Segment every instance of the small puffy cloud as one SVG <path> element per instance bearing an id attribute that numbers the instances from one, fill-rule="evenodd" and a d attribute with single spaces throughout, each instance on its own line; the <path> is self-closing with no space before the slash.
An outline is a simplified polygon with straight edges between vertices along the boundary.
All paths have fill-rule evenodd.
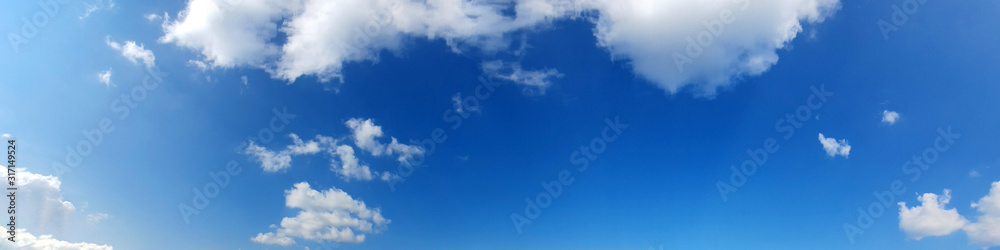
<path id="1" fill-rule="evenodd" d="M 888 125 L 892 125 L 896 123 L 900 118 L 900 114 L 894 111 L 884 110 L 883 112 L 882 123 Z"/>
<path id="2" fill-rule="evenodd" d="M 248 85 L 248 80 L 247 76 L 243 75 L 245 76 L 241 76 L 241 81 L 244 86 Z"/>
<path id="3" fill-rule="evenodd" d="M 291 155 L 285 151 L 277 152 L 269 150 L 268 149 L 258 145 L 255 142 L 251 141 L 246 149 L 244 153 L 255 157 L 257 162 L 261 164 L 261 166 L 265 172 L 276 172 L 284 170 L 291 166 Z"/>
<path id="4" fill-rule="evenodd" d="M 904 231 L 909 238 L 919 240 L 925 237 L 932 236 L 941 236 L 950 234 L 964 227 L 968 222 L 965 218 L 959 215 L 956 209 L 944 209 L 951 199 L 950 190 L 946 189 L 941 197 L 932 193 L 926 193 L 918 197 L 922 205 L 911 208 L 907 207 L 905 202 L 898 202 L 899 208 L 900 229 Z"/>
<path id="5" fill-rule="evenodd" d="M 972 177 L 980 177 L 981 175 L 978 171 L 974 170 L 973 170 L 969 172 L 969 176 Z"/>
<path id="6" fill-rule="evenodd" d="M 522 70 L 520 63 L 507 63 L 497 60 L 498 61 L 483 62 L 482 69 L 487 76 L 513 82 L 516 84 L 525 86 L 527 91 L 537 91 L 537 94 L 544 94 L 548 87 L 552 86 L 551 78 L 559 78 L 564 75 L 553 69 L 549 69 L 533 71 L 529 70 Z"/>
<path id="7" fill-rule="evenodd" d="M 5 138 L 11 138 L 12 136 L 12 135 L 8 133 L 6 133 L 2 134 L 2 137 Z"/>
<path id="8" fill-rule="evenodd" d="M 133 41 L 127 41 L 123 44 L 111 40 L 109 36 L 106 40 L 106 44 L 110 47 L 121 53 L 124 57 L 133 63 L 141 63 L 149 68 L 155 67 L 155 56 L 152 51 L 145 49 L 142 44 L 137 44 Z"/>
<path id="9" fill-rule="evenodd" d="M 187 63 L 188 66 L 192 66 L 198 68 L 199 70 L 204 71 L 208 70 L 210 66 L 203 62 L 198 60 L 189 60 Z"/>
<path id="10" fill-rule="evenodd" d="M 375 125 L 371 119 L 367 119 L 363 120 L 358 118 L 353 118 L 345 122 L 346 126 L 351 129 L 355 144 L 356 145 L 363 150 L 370 152 L 374 156 L 378 156 L 385 152 L 385 146 L 374 139 L 381 137 L 383 134 L 380 126 Z"/>
<path id="11" fill-rule="evenodd" d="M 112 70 L 110 67 L 109 69 L 98 73 L 97 76 L 99 81 L 107 86 L 111 85 Z"/>
<path id="12" fill-rule="evenodd" d="M 380 126 L 374 124 L 374 122 L 370 119 L 353 118 L 344 123 L 346 126 L 351 129 L 354 140 L 356 146 L 363 150 L 370 152 L 372 156 L 389 155 L 396 155 L 399 162 L 405 165 L 411 165 L 412 161 L 415 156 L 420 156 L 424 154 L 424 149 L 417 146 L 399 143 L 395 137 L 390 137 L 391 142 L 387 145 L 376 140 L 384 135 Z"/>
<path id="13" fill-rule="evenodd" d="M 95 214 L 91 214 L 87 215 L 87 222 L 92 225 L 98 223 L 103 220 L 108 219 L 110 216 L 108 214 L 102 213 L 97 213 Z"/>
<path id="14" fill-rule="evenodd" d="M 0 249 L 40 250 L 113 250 L 113 247 L 106 245 L 101 245 L 83 242 L 73 243 L 56 239 L 51 235 L 44 235 L 36 236 L 32 234 L 24 229 L 16 229 L 16 242 L 11 242 L 5 239 L 0 242 Z"/>
<path id="15" fill-rule="evenodd" d="M 838 155 L 848 157 L 851 149 L 851 147 L 846 140 L 847 139 L 838 140 L 834 138 L 829 138 L 825 137 L 821 132 L 818 137 L 820 142 L 829 157 L 834 157 Z"/>
<path id="16" fill-rule="evenodd" d="M 380 209 L 369 209 L 363 201 L 356 200 L 344 191 L 336 188 L 320 191 L 312 189 L 308 183 L 301 182 L 294 185 L 293 189 L 285 191 L 286 207 L 300 210 L 295 217 L 286 217 L 281 220 L 280 226 L 274 232 L 260 233 L 250 239 L 255 243 L 288 246 L 296 244 L 294 238 L 323 242 L 362 243 L 366 238 L 366 234 L 376 234 L 386 229 L 390 221 L 382 216 Z"/>

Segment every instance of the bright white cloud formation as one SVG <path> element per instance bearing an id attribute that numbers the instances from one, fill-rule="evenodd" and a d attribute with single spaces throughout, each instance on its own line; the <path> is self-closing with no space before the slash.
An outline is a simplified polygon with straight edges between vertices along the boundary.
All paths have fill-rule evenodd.
<path id="1" fill-rule="evenodd" d="M 61 182 L 57 177 L 37 174 L 22 170 L 20 170 L 16 184 L 19 186 L 18 191 L 18 206 L 24 208 L 32 208 L 20 210 L 27 212 L 18 214 L 19 224 L 28 225 L 35 229 L 46 231 L 57 231 L 63 228 L 76 208 L 71 202 L 63 200 L 61 192 Z"/>
<path id="2" fill-rule="evenodd" d="M 289 134 L 294 143 L 279 151 L 273 151 L 258 145 L 251 141 L 243 153 L 253 156 L 265 172 L 276 172 L 285 170 L 291 166 L 292 156 L 305 155 L 313 155 L 325 151 L 331 158 L 330 163 L 331 171 L 338 173 L 345 181 L 356 180 L 368 181 L 377 178 L 384 181 L 389 181 L 398 177 L 388 171 L 383 172 L 373 171 L 357 157 L 354 146 L 340 144 L 340 140 L 318 134 L 313 140 L 304 141 L 294 134 Z M 370 119 L 364 120 L 355 118 L 344 123 L 352 131 L 351 138 L 357 148 L 367 151 L 373 156 L 394 156 L 400 164 L 412 166 L 414 158 L 424 154 L 424 149 L 418 146 L 400 143 L 396 138 L 390 137 L 391 141 L 387 144 L 378 141 L 383 135 L 381 128 Z"/>
<path id="3" fill-rule="evenodd" d="M 629 61 L 635 73 L 672 93 L 689 86 L 700 95 L 712 96 L 719 87 L 728 86 L 734 78 L 761 74 L 778 61 L 777 50 L 782 49 L 803 30 L 803 23 L 820 23 L 839 8 L 838 0 L 744 1 L 736 0 L 681 1 L 619 0 L 521 0 L 499 1 L 433 0 L 342 0 L 320 1 L 296 0 L 190 0 L 175 20 L 164 18 L 162 41 L 198 51 L 206 63 L 221 67 L 247 66 L 264 68 L 275 78 L 291 81 L 306 75 L 314 75 L 324 80 L 340 77 L 343 63 L 375 60 L 381 51 L 402 51 L 404 38 L 443 39 L 457 54 L 477 50 L 485 52 L 510 51 L 512 32 L 533 30 L 551 24 L 553 20 L 582 17 L 595 23 L 594 33 L 600 46 L 607 49 L 614 58 Z M 558 73 L 549 71 L 508 75 L 528 85 L 539 87 L 549 86 L 545 79 Z"/>
<path id="4" fill-rule="evenodd" d="M 821 132 L 818 137 L 820 142 L 829 157 L 834 157 L 838 155 L 848 157 L 851 149 L 851 147 L 846 140 L 847 139 L 838 140 L 834 138 L 829 138 L 825 137 Z"/>
<path id="5" fill-rule="evenodd" d="M 110 10 L 114 8 L 115 4 L 113 0 L 98 0 L 85 4 L 85 13 L 78 18 L 81 20 L 85 19 L 95 12 L 101 10 Z"/>
<path id="6" fill-rule="evenodd" d="M 148 68 L 151 68 L 155 66 L 155 56 L 152 51 L 145 49 L 142 44 L 137 44 L 133 41 L 127 41 L 123 44 L 113 41 L 108 37 L 106 40 L 106 44 L 110 47 L 121 53 L 123 56 L 131 62 L 136 64 L 141 63 Z"/>
<path id="7" fill-rule="evenodd" d="M 261 233 L 250 239 L 254 242 L 262 244 L 289 246 L 296 244 L 292 237 L 319 242 L 334 242 L 357 243 L 363 242 L 368 234 L 376 234 L 384 230 L 391 221 L 382 216 L 380 209 L 369 209 L 364 202 L 355 199 L 345 192 L 336 188 L 332 188 L 322 191 L 313 190 L 307 182 L 294 184 L 294 188 L 285 192 L 287 207 L 301 209 L 295 217 L 284 217 L 279 226 L 274 232 Z"/>
<path id="8" fill-rule="evenodd" d="M 882 123 L 888 125 L 892 125 L 897 122 L 900 118 L 900 114 L 894 111 L 884 110 L 883 112 Z"/>
<path id="9" fill-rule="evenodd" d="M 941 236 L 950 234 L 960 229 L 968 223 L 966 219 L 959 215 L 956 209 L 944 209 L 951 199 L 950 190 L 945 189 L 941 197 L 932 193 L 926 193 L 918 197 L 922 205 L 911 208 L 907 207 L 905 202 L 899 202 L 899 216 L 900 222 L 899 227 L 906 233 L 907 237 L 918 240 L 930 236 Z"/>
<path id="10" fill-rule="evenodd" d="M 107 245 L 99 245 L 91 243 L 82 242 L 78 243 L 74 243 L 63 241 L 56 239 L 51 235 L 46 235 L 36 236 L 28 232 L 24 229 L 16 229 L 16 242 L 11 242 L 5 239 L 0 242 L 0 249 L 40 250 L 111 250 L 114 248 Z"/>
<path id="11" fill-rule="evenodd" d="M 97 76 L 99 81 L 107 86 L 111 85 L 112 70 L 110 67 L 109 69 L 98 73 Z"/>
<path id="12" fill-rule="evenodd" d="M 44 235 L 36 236 L 24 229 L 31 228 L 36 233 L 40 231 L 45 232 L 58 232 L 65 228 L 76 208 L 71 202 L 63 200 L 61 192 L 61 182 L 57 177 L 32 173 L 22 169 L 18 169 L 18 178 L 15 183 L 18 187 L 18 207 L 22 208 L 18 212 L 17 242 L 11 242 L 5 239 L 0 240 L 0 249 L 36 249 L 40 250 L 99 249 L 113 249 L 109 246 L 86 243 L 72 243 L 55 239 L 52 235 Z"/>
<path id="13" fill-rule="evenodd" d="M 980 213 L 975 223 L 968 224 L 965 228 L 963 228 L 971 242 L 986 248 L 1000 246 L 1000 181 L 992 183 L 989 194 L 970 206 L 974 207 Z"/>

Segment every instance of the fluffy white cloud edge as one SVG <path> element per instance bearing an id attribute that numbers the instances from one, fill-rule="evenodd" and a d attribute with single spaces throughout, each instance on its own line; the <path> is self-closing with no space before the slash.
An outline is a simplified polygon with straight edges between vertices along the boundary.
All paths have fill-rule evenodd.
<path id="1" fill-rule="evenodd" d="M 327 1 L 279 0 L 247 0 L 235 2 L 224 0 L 190 0 L 173 21 L 164 14 L 160 42 L 173 44 L 200 52 L 202 62 L 213 67 L 251 66 L 265 69 L 275 78 L 293 82 L 301 76 L 314 75 L 324 81 L 340 77 L 343 64 L 351 62 L 375 61 L 381 51 L 402 51 L 404 40 L 411 37 L 444 40 L 457 54 L 478 50 L 487 53 L 510 52 L 511 33 L 536 30 L 549 25 L 555 20 L 584 18 L 595 24 L 594 34 L 600 46 L 607 49 L 614 59 L 627 60 L 635 73 L 672 94 L 690 86 L 698 95 L 713 96 L 718 88 L 729 86 L 734 78 L 762 74 L 778 61 L 777 50 L 782 49 L 803 30 L 803 23 L 820 23 L 841 7 L 838 0 L 751 1 L 747 0 L 665 1 L 633 0 L 527 0 L 493 1 L 442 0 L 426 1 L 400 0 L 335 0 Z M 550 83 L 545 79 L 559 75 L 555 70 L 519 71 L 507 76 L 528 86 L 538 87 L 541 93 Z M 288 38 L 276 43 L 279 34 Z M 521 49 L 513 54 L 524 54 Z"/>
<path id="2" fill-rule="evenodd" d="M 293 189 L 285 191 L 286 207 L 300 210 L 296 217 L 286 217 L 281 220 L 280 226 L 272 226 L 276 228 L 275 232 L 260 233 L 250 240 L 256 243 L 270 245 L 290 246 L 297 243 L 292 237 L 319 242 L 331 242 L 360 243 L 364 241 L 367 234 L 377 234 L 386 229 L 391 220 L 384 218 L 379 208 L 371 209 L 362 201 L 355 199 L 345 192 L 334 187 L 323 191 L 315 190 L 306 182 L 295 183 Z"/>
<path id="3" fill-rule="evenodd" d="M 831 157 L 840 156 L 848 157 L 850 152 L 851 148 L 846 139 L 838 140 L 834 138 L 830 138 L 826 137 L 820 132 L 818 138 L 824 149 L 827 155 Z"/>

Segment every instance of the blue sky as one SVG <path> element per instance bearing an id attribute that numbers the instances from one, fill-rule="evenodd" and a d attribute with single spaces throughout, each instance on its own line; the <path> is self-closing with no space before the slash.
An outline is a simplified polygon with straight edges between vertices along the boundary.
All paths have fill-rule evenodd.
<path id="1" fill-rule="evenodd" d="M 323 249 L 319 245 L 347 249 L 973 249 L 1000 246 L 1000 183 L 999 87 L 1000 63 L 999 3 L 990 0 L 955 3 L 925 1 L 889 33 L 882 30 L 908 2 L 807 0 L 780 2 L 727 2 L 560 0 L 478 1 L 149 1 L 52 1 L 13 3 L 0 11 L 8 41 L 0 49 L 1 133 L 16 139 L 24 189 L 19 243 L 0 245 L 5 248 L 41 249 L 57 246 L 99 249 Z M 733 169 L 754 158 L 746 152 L 776 146 L 738 186 L 731 180 Z M 679 71 L 675 55 L 689 55 L 687 37 L 714 34 L 701 53 Z M 865 213 L 896 180 L 903 186 L 878 216 Z M 50 18 L 28 39 L 10 42 L 37 13 Z M 57 168 L 80 143 L 95 145 L 76 167 Z M 192 199 L 214 184 L 218 194 L 191 215 Z M 725 10 L 734 10 L 735 19 L 715 36 L 710 25 Z M 525 213 L 528 206 L 556 193 L 536 217 Z M 354 31 L 379 26 L 369 42 L 357 43 Z M 928 164 L 915 179 L 914 156 Z M 338 42 L 359 48 L 345 54 Z M 862 228 L 859 217 L 871 216 L 871 224 Z M 820 88 L 832 94 L 817 102 Z M 738 190 L 720 193 L 720 183 Z M 51 16 L 43 6 L 60 6 Z M 518 226 L 518 215 L 532 222 Z"/>

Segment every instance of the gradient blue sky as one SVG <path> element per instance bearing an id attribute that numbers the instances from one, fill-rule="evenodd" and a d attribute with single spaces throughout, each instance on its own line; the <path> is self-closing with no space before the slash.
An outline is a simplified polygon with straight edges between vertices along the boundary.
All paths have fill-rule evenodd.
<path id="1" fill-rule="evenodd" d="M 102 118 L 112 119 L 115 128 L 74 171 L 59 175 L 62 198 L 76 205 L 64 226 L 32 233 L 70 242 L 87 242 L 129 249 L 317 249 L 320 243 L 295 237 L 296 246 L 257 244 L 250 239 L 300 212 L 285 205 L 285 191 L 304 181 L 317 191 L 340 189 L 392 221 L 381 231 L 367 234 L 363 243 L 338 243 L 341 249 L 893 249 L 978 249 L 964 231 L 914 240 L 901 229 L 898 202 L 919 206 L 918 194 L 951 192 L 947 206 L 974 223 L 979 212 L 969 205 L 990 193 L 991 183 L 1000 181 L 1000 84 L 999 2 L 995 1 L 928 2 L 885 41 L 877 23 L 891 18 L 893 7 L 905 1 L 845 1 L 821 23 L 802 22 L 802 32 L 775 53 L 781 59 L 760 75 L 729 76 L 733 81 L 708 98 L 691 86 L 673 94 L 635 72 L 628 59 L 615 58 L 595 39 L 593 23 L 583 18 L 554 20 L 539 29 L 511 31 L 505 35 L 528 44 L 523 53 L 491 52 L 476 48 L 456 53 L 444 39 L 405 38 L 399 51 L 382 51 L 374 61 L 346 62 L 341 71 L 343 78 L 323 82 L 313 74 L 290 83 L 257 66 L 241 65 L 201 70 L 188 62 L 205 57 L 197 50 L 158 40 L 166 34 L 160 20 L 148 21 L 144 15 L 168 13 L 174 17 L 189 4 L 182 1 L 149 1 L 81 2 L 71 1 L 15 53 L 7 42 L 0 46 L 1 133 L 8 133 L 19 141 L 20 166 L 32 173 L 57 176 L 51 165 L 66 158 L 66 147 L 87 139 L 81 131 L 95 129 Z M 370 119 L 385 132 L 382 143 L 395 136 L 402 144 L 427 139 L 436 128 L 443 128 L 447 137 L 413 174 L 392 189 L 383 181 L 346 180 L 330 170 L 330 157 L 323 154 L 294 156 L 289 168 L 272 174 L 242 151 L 250 137 L 269 126 L 275 108 L 296 115 L 264 148 L 277 151 L 292 143 L 289 132 L 308 140 L 318 135 L 342 138 L 373 171 L 395 171 L 400 164 L 392 157 L 374 157 L 350 143 L 351 130 L 344 123 L 353 118 Z M 134 41 L 155 54 L 155 67 L 169 75 L 122 120 L 111 104 L 140 85 L 148 71 L 108 45 L 108 41 Z M 525 200 L 545 190 L 539 183 L 556 180 L 562 170 L 572 170 L 574 182 L 519 234 L 510 214 L 524 214 Z M 518 62 L 526 70 L 559 70 L 543 94 L 531 87 L 484 74 L 482 64 L 495 60 Z M 747 160 L 746 150 L 759 148 L 770 137 L 781 147 L 736 191 L 723 200 L 715 183 L 729 180 L 732 166 Z M 208 173 L 221 171 L 234 159 L 242 169 L 209 205 L 186 223 L 177 205 L 191 202 L 193 191 L 212 181 Z M 895 180 L 902 180 L 907 189 L 852 243 L 844 231 L 844 223 L 857 224 L 857 207 L 866 207 Z M 962 137 L 913 183 L 900 166 L 933 146 L 939 129 L 950 129 Z M 607 118 L 617 118 L 629 127 L 580 173 L 570 159 L 572 153 L 601 135 Z M 474 95 L 481 76 L 501 84 L 456 130 L 441 114 L 454 108 L 452 97 Z M 834 94 L 787 140 L 774 124 L 797 110 L 821 86 Z M 34 1 L 9 3 L 0 13 L 4 32 L 20 32 L 21 19 L 42 10 Z M 850 156 L 829 156 L 816 137 L 820 134 L 850 143 Z M 882 123 L 884 109 L 900 113 L 902 117 L 893 124 Z M 111 68 L 113 86 L 101 83 L 96 74 Z M 87 224 L 87 215 L 104 213 L 109 218 Z M 84 19 L 88 6 L 100 6 Z"/>

